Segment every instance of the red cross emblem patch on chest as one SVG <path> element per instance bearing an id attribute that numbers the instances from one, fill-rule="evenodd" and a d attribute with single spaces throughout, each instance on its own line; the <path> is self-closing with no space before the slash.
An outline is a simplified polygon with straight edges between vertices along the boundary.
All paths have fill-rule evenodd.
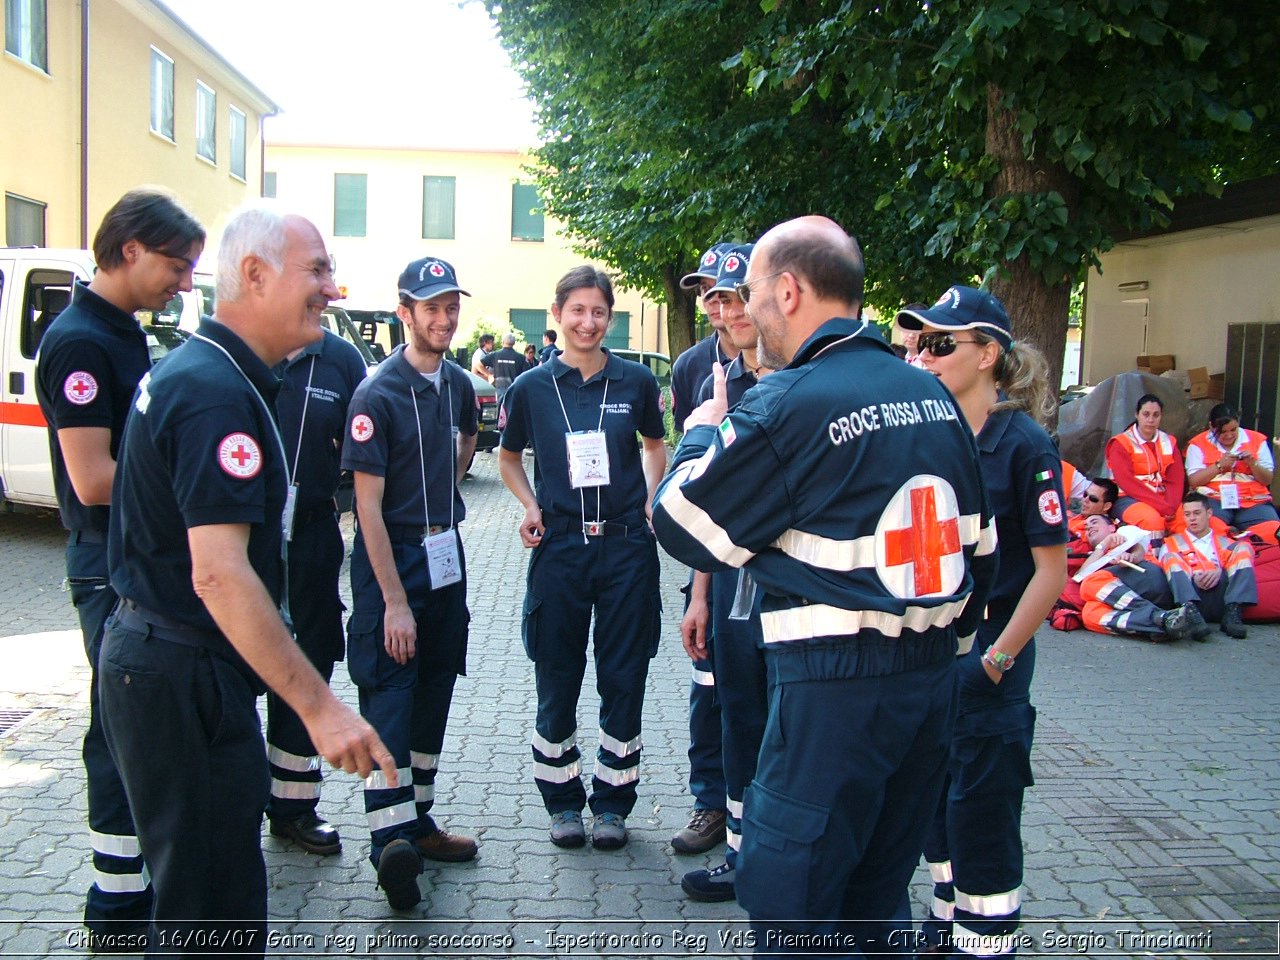
<path id="1" fill-rule="evenodd" d="M 876 566 L 878 575 L 892 594 L 905 599 L 953 594 L 963 580 L 964 564 L 958 506 L 954 490 L 946 480 L 933 475 L 921 475 L 911 479 L 898 490 L 880 517 L 876 532 Z"/>

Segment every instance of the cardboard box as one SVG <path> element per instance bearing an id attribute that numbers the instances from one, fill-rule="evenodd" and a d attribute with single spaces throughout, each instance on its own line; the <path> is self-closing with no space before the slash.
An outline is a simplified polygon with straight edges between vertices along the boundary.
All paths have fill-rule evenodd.
<path id="1" fill-rule="evenodd" d="M 1157 375 L 1176 368 L 1176 355 L 1139 355 L 1136 359 L 1136 368 L 1141 372 Z"/>
<path id="2" fill-rule="evenodd" d="M 1225 373 L 1211 375 L 1209 379 L 1207 397 L 1219 401 L 1223 400 L 1225 396 Z"/>
<path id="3" fill-rule="evenodd" d="M 1190 383 L 1189 390 L 1189 398 L 1194 400 L 1209 397 L 1209 374 L 1206 367 L 1197 367 L 1187 370 Z"/>

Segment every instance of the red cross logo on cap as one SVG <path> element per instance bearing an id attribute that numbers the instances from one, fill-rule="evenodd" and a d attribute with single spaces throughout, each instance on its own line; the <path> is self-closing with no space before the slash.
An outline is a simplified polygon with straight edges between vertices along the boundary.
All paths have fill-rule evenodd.
<path id="1" fill-rule="evenodd" d="M 374 434 L 374 424 L 370 417 L 364 414 L 358 414 L 352 419 L 351 426 L 351 435 L 354 440 L 362 443 L 366 442 L 372 438 Z"/>
<path id="2" fill-rule="evenodd" d="M 894 595 L 904 599 L 951 594 L 959 586 L 964 574 L 964 561 L 961 544 L 958 507 L 954 491 L 943 478 L 930 475 L 914 477 L 900 488 L 882 514 L 876 532 L 876 566 L 882 580 Z"/>
<path id="3" fill-rule="evenodd" d="M 735 255 L 731 255 L 725 262 L 723 266 L 724 271 L 728 273 L 733 273 L 737 271 L 740 265 L 740 259 Z"/>
<path id="4" fill-rule="evenodd" d="M 704 256 L 702 262 L 703 266 L 709 267 L 715 264 L 717 259 L 717 254 L 713 251 L 708 251 Z"/>
<path id="5" fill-rule="evenodd" d="M 433 276 L 438 278 L 444 276 L 446 271 L 443 266 L 438 262 L 434 262 L 428 267 L 428 272 Z"/>
<path id="6" fill-rule="evenodd" d="M 240 431 L 226 436 L 220 443 L 218 449 L 218 459 L 220 467 L 228 474 L 239 479 L 247 479 L 256 476 L 261 467 L 261 452 L 256 441 L 250 436 Z"/>
<path id="7" fill-rule="evenodd" d="M 89 373 L 82 371 L 77 371 L 69 375 L 64 382 L 64 394 L 71 403 L 78 405 L 86 405 L 94 399 L 98 392 L 98 385 L 95 378 Z"/>

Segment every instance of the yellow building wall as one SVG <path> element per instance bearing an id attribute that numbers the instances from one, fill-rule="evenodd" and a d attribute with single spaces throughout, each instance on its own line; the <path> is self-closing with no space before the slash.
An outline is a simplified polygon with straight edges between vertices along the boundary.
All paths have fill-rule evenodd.
<path id="1" fill-rule="evenodd" d="M 473 297 L 464 298 L 459 343 L 480 320 L 505 330 L 512 309 L 549 309 L 559 277 L 587 260 L 572 251 L 553 220 L 546 218 L 543 242 L 512 240 L 512 184 L 530 179 L 521 169 L 527 158 L 518 152 L 440 151 L 271 144 L 268 130 L 266 170 L 276 172 L 277 198 L 283 207 L 311 218 L 326 236 L 337 261 L 337 282 L 348 290 L 345 306 L 355 309 L 393 309 L 397 302 L 396 278 L 409 261 L 429 255 L 443 258 L 456 268 L 460 283 Z M 455 239 L 422 239 L 423 176 L 455 176 Z M 367 174 L 365 237 L 334 237 L 334 174 Z M 659 310 L 636 292 L 615 288 L 616 311 L 630 311 L 630 345 L 641 348 L 641 313 L 643 308 L 643 348 L 657 349 Z M 546 327 L 553 326 L 548 311 Z"/>
<path id="2" fill-rule="evenodd" d="M 1087 283 L 1083 373 L 1086 382 L 1096 384 L 1117 373 L 1132 370 L 1137 354 L 1175 354 L 1179 368 L 1207 367 L 1212 374 L 1225 369 L 1228 323 L 1280 322 L 1280 218 L 1272 217 L 1120 243 L 1101 256 L 1102 272 L 1091 268 Z M 1119 286 L 1144 284 L 1146 288 L 1121 290 Z"/>
<path id="3" fill-rule="evenodd" d="M 232 209 L 260 195 L 262 146 L 261 117 L 274 106 L 150 0 L 99 0 L 90 4 L 87 246 L 107 209 L 126 191 L 141 184 L 158 184 L 176 192 L 210 232 L 210 250 Z M 46 203 L 46 245 L 74 247 L 81 245 L 80 176 L 80 4 L 71 0 L 48 0 L 48 76 L 6 52 L 0 60 L 0 189 Z M 152 44 L 174 61 L 174 143 L 150 131 L 150 61 Z M 195 145 L 195 103 L 197 78 L 213 89 L 217 96 L 215 165 L 197 156 Z M 246 175 L 244 181 L 230 175 L 230 108 L 233 104 L 246 114 Z"/>
<path id="4" fill-rule="evenodd" d="M 48 74 L 5 51 L 0 57 L 0 190 L 46 204 L 46 237 L 50 246 L 79 246 L 79 153 L 80 21 L 79 4 L 66 0 L 49 0 L 47 7 L 48 29 Z M 5 26 L 0 12 L 0 32 Z M 0 226 L 0 246 L 5 241 Z"/>

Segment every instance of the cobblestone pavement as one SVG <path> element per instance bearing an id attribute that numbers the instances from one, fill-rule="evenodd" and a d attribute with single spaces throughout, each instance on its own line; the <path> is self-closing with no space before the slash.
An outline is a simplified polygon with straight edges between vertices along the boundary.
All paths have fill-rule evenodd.
<path id="1" fill-rule="evenodd" d="M 748 934 L 736 904 L 692 904 L 679 891 L 681 873 L 717 858 L 674 856 L 666 843 L 687 817 L 686 768 L 688 663 L 676 639 L 683 571 L 664 558 L 665 639 L 648 681 L 640 803 L 630 819 L 631 844 L 614 853 L 558 850 L 545 840 L 547 818 L 531 779 L 529 743 L 535 702 L 531 668 L 518 636 L 526 557 L 515 531 L 521 512 L 497 477 L 495 456 L 481 454 L 464 489 L 470 517 L 464 528 L 473 616 L 468 677 L 459 682 L 441 762 L 436 810 L 445 828 L 477 836 L 482 852 L 472 864 L 430 866 L 421 881 L 425 902 L 406 918 L 390 915 L 366 858 L 367 842 L 358 780 L 340 773 L 327 776 L 320 811 L 343 831 L 343 853 L 326 859 L 300 853 L 264 833 L 274 953 L 293 956 L 414 954 L 444 956 L 618 956 L 735 955 Z M 1033 788 L 1026 803 L 1023 955 L 1112 956 L 1277 956 L 1280 931 L 1280 799 L 1273 783 L 1280 768 L 1280 627 L 1251 627 L 1249 640 L 1160 646 L 1084 633 L 1042 632 L 1035 697 L 1039 711 Z M 63 533 L 50 516 L 2 515 L 0 524 L 0 709 L 0 834 L 0 957 L 82 955 L 79 918 L 91 874 L 79 750 L 87 712 L 87 672 L 73 610 L 61 586 Z M 596 742 L 594 680 L 589 668 L 580 714 L 580 743 Z M 341 697 L 354 704 L 354 691 L 341 664 L 333 682 Z M 922 906 L 930 894 L 923 868 L 913 891 Z M 467 933 L 478 940 L 436 940 Z M 1149 939 L 1121 935 L 1143 929 Z"/>

